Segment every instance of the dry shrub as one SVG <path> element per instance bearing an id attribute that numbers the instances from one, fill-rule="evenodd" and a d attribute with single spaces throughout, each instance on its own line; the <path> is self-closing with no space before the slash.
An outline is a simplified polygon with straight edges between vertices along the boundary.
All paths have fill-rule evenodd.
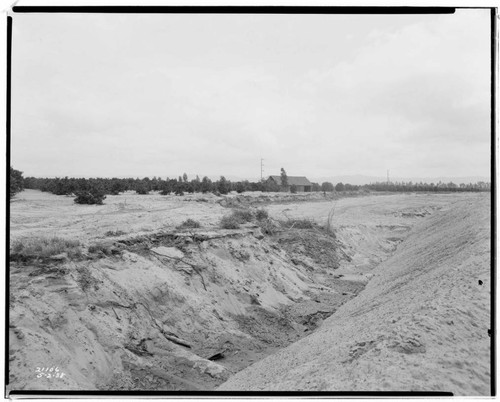
<path id="1" fill-rule="evenodd" d="M 107 231 L 105 234 L 105 236 L 111 237 L 115 237 L 125 235 L 126 233 L 126 232 L 119 230 L 115 230 L 117 231 Z"/>
<path id="2" fill-rule="evenodd" d="M 13 241 L 10 252 L 10 259 L 14 261 L 27 261 L 37 259 L 45 260 L 63 253 L 66 253 L 69 259 L 81 258 L 82 254 L 79 241 L 75 240 L 65 239 L 56 236 L 52 237 L 21 238 Z"/>
<path id="3" fill-rule="evenodd" d="M 254 217 L 253 213 L 249 210 L 242 209 L 238 209 L 233 211 L 231 215 L 238 223 L 242 223 L 251 222 L 254 218 Z"/>
<path id="4" fill-rule="evenodd" d="M 200 228 L 201 226 L 200 222 L 197 221 L 189 218 L 190 219 L 185 220 L 182 224 L 177 227 L 178 229 L 189 228 Z"/>
<path id="5" fill-rule="evenodd" d="M 262 221 L 266 219 L 268 219 L 269 215 L 267 211 L 267 210 L 261 208 L 256 211 L 256 218 L 258 221 Z"/>
<path id="6" fill-rule="evenodd" d="M 266 234 L 267 235 L 273 235 L 280 231 L 280 229 L 281 229 L 279 224 L 273 220 L 269 218 L 261 220 L 260 221 L 259 219 L 258 224 L 261 229 L 262 233 Z"/>
<path id="7" fill-rule="evenodd" d="M 81 267 L 77 269 L 77 276 L 76 281 L 82 290 L 86 292 L 91 286 L 94 290 L 98 290 L 99 288 L 98 283 L 100 282 L 95 278 L 93 277 L 90 271 L 87 267 Z"/>
<path id="8" fill-rule="evenodd" d="M 232 256 L 242 262 L 247 262 L 250 258 L 251 257 L 250 253 L 245 250 L 239 250 L 231 249 L 230 252 Z"/>
<path id="9" fill-rule="evenodd" d="M 239 221 L 232 215 L 228 215 L 230 216 L 225 216 L 221 218 L 220 224 L 221 228 L 226 229 L 237 229 L 241 226 L 239 226 Z"/>
<path id="10" fill-rule="evenodd" d="M 95 243 L 89 246 L 88 248 L 88 252 L 92 254 L 95 254 L 109 256 L 120 252 L 111 244 L 106 242 L 98 242 L 100 243 Z"/>
<path id="11" fill-rule="evenodd" d="M 312 220 L 306 219 L 288 219 L 287 221 L 283 222 L 283 224 L 286 228 L 290 229 L 294 228 L 295 229 L 311 229 L 315 228 L 316 224 Z"/>
<path id="12" fill-rule="evenodd" d="M 225 216 L 221 219 L 220 224 L 222 228 L 227 229 L 239 229 L 240 225 L 248 222 L 252 222 L 254 219 L 254 215 L 251 210 L 245 209 L 235 209 L 229 216 Z"/>

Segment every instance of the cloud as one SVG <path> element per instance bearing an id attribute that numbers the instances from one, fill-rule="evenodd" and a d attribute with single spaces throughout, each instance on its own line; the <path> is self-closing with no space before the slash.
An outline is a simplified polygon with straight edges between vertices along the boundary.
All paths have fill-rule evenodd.
<path id="1" fill-rule="evenodd" d="M 13 82 L 13 161 L 30 174 L 129 175 L 178 175 L 184 171 L 210 175 L 229 174 L 251 177 L 260 176 L 260 157 L 266 158 L 266 172 L 278 174 L 281 166 L 291 174 L 322 176 L 337 174 L 383 174 L 387 168 L 400 170 L 400 176 L 477 175 L 489 173 L 489 11 L 460 10 L 452 16 L 215 16 L 178 15 L 104 16 L 100 15 L 16 16 Z M 472 161 L 471 149 L 478 158 Z"/>
<path id="2" fill-rule="evenodd" d="M 323 99 L 325 104 L 332 98 L 336 103 L 330 121 L 341 130 L 348 132 L 351 139 L 359 139 L 362 144 L 358 150 L 352 143 L 346 145 L 358 159 L 362 159 L 365 170 L 380 169 L 382 163 L 404 167 L 406 175 L 414 174 L 432 161 L 439 160 L 433 167 L 446 170 L 450 174 L 487 174 L 489 170 L 490 116 L 489 43 L 488 11 L 463 11 L 453 15 L 430 18 L 387 33 L 380 30 L 369 36 L 370 41 L 358 50 L 356 56 L 349 61 L 342 61 L 326 69 L 312 69 L 306 74 L 302 87 L 304 91 Z M 470 161 L 469 152 L 470 147 L 480 151 L 477 161 Z M 378 156 L 377 160 L 370 164 L 371 158 L 367 155 L 370 151 Z M 461 165 L 456 160 L 461 158 L 469 163 Z M 351 165 L 356 163 L 354 158 L 344 162 Z"/>

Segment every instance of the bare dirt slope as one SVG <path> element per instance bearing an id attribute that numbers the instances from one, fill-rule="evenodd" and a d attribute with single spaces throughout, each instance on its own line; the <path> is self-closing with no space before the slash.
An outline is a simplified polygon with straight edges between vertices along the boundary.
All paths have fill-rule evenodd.
<path id="1" fill-rule="evenodd" d="M 75 259 L 61 254 L 45 260 L 12 261 L 10 268 L 9 374 L 11 389 L 104 389 L 187 390 L 212 389 L 237 371 L 304 336 L 318 326 L 324 318 L 363 288 L 360 284 L 335 278 L 332 274 L 338 262 L 333 237 L 316 229 L 287 231 L 288 237 L 313 239 L 330 246 L 319 261 L 309 256 L 316 251 L 310 248 L 304 253 L 287 252 L 273 235 L 264 236 L 255 224 L 242 225 L 242 229 L 224 230 L 218 226 L 219 217 L 232 212 L 218 204 L 220 197 L 206 196 L 183 197 L 141 196 L 130 194 L 108 198 L 103 206 L 77 206 L 70 198 L 26 190 L 12 204 L 11 234 L 13 242 L 28 243 L 37 238 L 56 236 L 80 241 L 82 255 Z M 197 229 L 180 229 L 175 227 L 188 217 L 198 219 L 203 227 Z M 65 376 L 41 375 L 36 369 L 55 368 Z"/>
<path id="2" fill-rule="evenodd" d="M 398 244 L 406 238 L 410 229 L 418 222 L 443 207 L 475 195 L 467 194 L 413 194 L 397 194 L 352 198 L 342 198 L 337 200 L 312 203 L 292 203 L 283 205 L 275 204 L 268 206 L 269 212 L 277 219 L 289 217 L 311 219 L 323 224 L 327 222 L 329 213 L 333 210 L 332 218 L 330 224 L 337 238 L 343 246 L 343 250 L 349 258 L 342 260 L 338 273 L 368 275 L 371 270 L 395 250 Z"/>
<path id="3" fill-rule="evenodd" d="M 447 209 L 465 208 L 467 203 L 478 204 L 478 195 L 395 195 L 340 199 L 334 204 L 317 195 L 307 202 L 294 197 L 248 195 L 225 197 L 206 195 L 169 196 L 125 194 L 107 197 L 103 206 L 74 205 L 72 198 L 25 190 L 11 202 L 11 238 L 13 242 L 28 243 L 37 238 L 55 236 L 80 242 L 81 255 L 77 257 L 58 255 L 48 259 L 13 260 L 10 265 L 9 367 L 10 389 L 212 390 L 244 368 L 322 328 L 322 323 L 345 303 L 357 296 L 372 276 L 371 270 L 402 247 L 412 246 L 404 240 L 420 236 L 412 230 Z M 334 236 L 317 226 L 310 228 L 284 228 L 265 234 L 253 222 L 233 230 L 220 229 L 219 219 L 233 210 L 225 205 L 244 205 L 249 209 L 265 204 L 275 222 L 288 216 L 311 219 L 323 225 L 335 204 Z M 176 227 L 189 217 L 202 223 L 200 229 L 184 229 Z M 36 368 L 58 368 L 63 377 L 40 375 Z M 302 382 L 294 380 L 284 388 L 296 389 Z M 323 384 L 313 383 L 310 389 L 321 389 Z M 437 227 L 433 235 L 439 237 L 443 232 Z M 484 323 L 478 323 L 478 331 L 483 334 Z M 341 388 L 350 390 L 351 384 L 347 381 Z M 447 281 L 445 289 L 454 290 Z"/>
<path id="4" fill-rule="evenodd" d="M 374 276 L 360 295 L 343 305 L 313 334 L 238 373 L 221 386 L 220 390 L 399 390 L 450 391 L 457 395 L 490 395 L 490 338 L 488 334 L 490 323 L 490 203 L 487 195 L 474 195 L 445 205 L 416 224 L 394 254 L 373 270 Z"/>

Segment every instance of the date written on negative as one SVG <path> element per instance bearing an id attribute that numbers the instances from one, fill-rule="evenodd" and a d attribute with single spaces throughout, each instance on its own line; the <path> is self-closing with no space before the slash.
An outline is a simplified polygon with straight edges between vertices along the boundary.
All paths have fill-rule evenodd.
<path id="1" fill-rule="evenodd" d="M 65 373 L 61 372 L 58 367 L 36 367 L 36 373 L 37 378 L 43 377 L 50 378 L 63 378 L 64 375 L 65 377 Z"/>

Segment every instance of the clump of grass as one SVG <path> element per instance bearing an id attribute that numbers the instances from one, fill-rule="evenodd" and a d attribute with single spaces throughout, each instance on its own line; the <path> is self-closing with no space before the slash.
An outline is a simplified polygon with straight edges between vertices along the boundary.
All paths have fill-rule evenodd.
<path id="1" fill-rule="evenodd" d="M 276 222 L 271 219 L 267 218 L 268 219 L 263 219 L 258 221 L 258 224 L 261 229 L 262 233 L 266 234 L 267 235 L 273 235 L 277 233 L 280 229 L 280 226 Z"/>
<path id="2" fill-rule="evenodd" d="M 258 221 L 262 221 L 268 219 L 269 215 L 267 210 L 261 208 L 256 211 L 256 218 Z"/>
<path id="3" fill-rule="evenodd" d="M 312 221 L 308 219 L 288 219 L 288 220 L 283 223 L 283 224 L 286 228 L 290 229 L 294 228 L 295 229 L 312 229 L 315 227 L 315 223 Z"/>
<path id="4" fill-rule="evenodd" d="M 79 241 L 53 236 L 55 237 L 45 237 L 21 238 L 13 241 L 10 252 L 10 259 L 14 261 L 27 261 L 39 259 L 42 260 L 46 260 L 58 255 L 65 253 L 69 259 L 81 258 L 82 254 Z"/>
<path id="5" fill-rule="evenodd" d="M 244 250 L 234 250 L 234 249 L 230 251 L 230 252 L 232 256 L 242 262 L 246 262 L 246 261 L 250 260 L 251 254 Z"/>
<path id="6" fill-rule="evenodd" d="M 232 215 L 228 215 L 230 216 L 225 216 L 221 218 L 220 222 L 220 226 L 224 229 L 238 229 L 240 226 L 239 221 Z"/>
<path id="7" fill-rule="evenodd" d="M 236 229 L 240 227 L 240 225 L 248 222 L 252 222 L 255 218 L 253 212 L 247 209 L 236 209 L 230 214 L 232 215 L 225 216 L 221 219 L 220 224 L 222 228 L 227 229 Z"/>
<path id="8" fill-rule="evenodd" d="M 254 219 L 254 215 L 253 214 L 250 210 L 241 209 L 237 209 L 232 212 L 231 216 L 239 223 L 243 223 L 250 222 Z"/>
<path id="9" fill-rule="evenodd" d="M 183 222 L 177 227 L 178 229 L 191 228 L 200 228 L 201 226 L 200 222 L 197 221 L 190 218 Z"/>
<path id="10" fill-rule="evenodd" d="M 105 234 L 105 236 L 111 237 L 115 237 L 124 235 L 127 233 L 125 232 L 120 230 L 117 230 L 113 231 L 107 231 Z"/>
<path id="11" fill-rule="evenodd" d="M 102 255 L 109 256 L 113 254 L 114 248 L 111 244 L 103 242 L 99 242 L 91 245 L 88 248 L 88 252 L 92 254 L 98 254 Z"/>
<path id="12" fill-rule="evenodd" d="M 98 290 L 99 288 L 97 279 L 93 277 L 89 269 L 85 267 L 82 267 L 77 269 L 77 276 L 76 281 L 82 290 L 86 292 L 92 286 L 94 290 Z"/>
<path id="13" fill-rule="evenodd" d="M 333 226 L 333 221 L 335 210 L 335 203 L 328 215 L 327 221 L 325 227 L 326 232 L 330 234 L 332 234 L 334 233 Z"/>

